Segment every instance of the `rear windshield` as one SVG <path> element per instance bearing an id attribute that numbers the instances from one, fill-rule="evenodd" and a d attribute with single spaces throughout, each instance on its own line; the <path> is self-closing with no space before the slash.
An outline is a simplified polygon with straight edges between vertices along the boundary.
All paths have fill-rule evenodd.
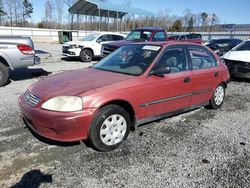
<path id="1" fill-rule="evenodd" d="M 129 40 L 140 40 L 145 41 L 149 40 L 152 33 L 151 31 L 144 31 L 137 30 L 133 31 L 129 34 L 128 35 L 126 39 Z"/>

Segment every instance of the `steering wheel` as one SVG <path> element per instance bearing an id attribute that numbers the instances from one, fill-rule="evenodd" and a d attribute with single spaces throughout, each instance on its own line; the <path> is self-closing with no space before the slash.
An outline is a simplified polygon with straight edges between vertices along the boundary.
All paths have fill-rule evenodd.
<path id="1" fill-rule="evenodd" d="M 145 70 L 147 66 L 147 64 L 143 62 L 139 63 L 136 65 L 138 66 L 143 70 Z"/>

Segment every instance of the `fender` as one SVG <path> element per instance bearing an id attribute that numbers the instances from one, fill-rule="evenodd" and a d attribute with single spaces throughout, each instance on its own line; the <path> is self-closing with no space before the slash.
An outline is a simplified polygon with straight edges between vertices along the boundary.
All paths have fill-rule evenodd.
<path id="1" fill-rule="evenodd" d="M 0 51 L 0 58 L 1 56 L 4 60 L 5 58 L 5 60 L 12 71 L 13 70 L 15 69 L 12 62 L 6 53 L 4 53 Z"/>

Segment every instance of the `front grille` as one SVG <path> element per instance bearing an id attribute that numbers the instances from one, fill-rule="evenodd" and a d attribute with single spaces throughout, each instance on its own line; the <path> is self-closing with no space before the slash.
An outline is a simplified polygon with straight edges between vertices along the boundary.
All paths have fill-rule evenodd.
<path id="1" fill-rule="evenodd" d="M 116 48 L 104 46 L 102 52 L 102 56 L 105 57 L 107 56 L 116 50 Z"/>
<path id="2" fill-rule="evenodd" d="M 71 48 L 68 46 L 63 46 L 62 49 L 63 54 L 64 53 L 68 53 L 68 50 Z"/>
<path id="3" fill-rule="evenodd" d="M 42 100 L 40 98 L 34 95 L 29 91 L 27 90 L 24 95 L 24 96 L 26 103 L 27 103 L 32 106 L 34 107 Z"/>

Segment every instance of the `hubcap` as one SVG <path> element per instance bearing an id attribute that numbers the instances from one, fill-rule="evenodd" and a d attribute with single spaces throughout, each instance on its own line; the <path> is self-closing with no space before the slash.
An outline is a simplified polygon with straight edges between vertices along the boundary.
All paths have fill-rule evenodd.
<path id="1" fill-rule="evenodd" d="M 215 91 L 214 98 L 215 104 L 217 105 L 221 105 L 222 101 L 223 103 L 224 95 L 224 88 L 222 86 L 218 86 Z"/>
<path id="2" fill-rule="evenodd" d="M 101 127 L 100 132 L 100 137 L 102 142 L 107 145 L 114 145 L 122 141 L 125 135 L 127 128 L 127 123 L 124 117 L 118 114 L 114 114 L 105 119 Z"/>
<path id="3" fill-rule="evenodd" d="M 86 61 L 90 60 L 91 56 L 92 55 L 88 52 L 83 52 L 83 56 L 85 61 Z"/>

